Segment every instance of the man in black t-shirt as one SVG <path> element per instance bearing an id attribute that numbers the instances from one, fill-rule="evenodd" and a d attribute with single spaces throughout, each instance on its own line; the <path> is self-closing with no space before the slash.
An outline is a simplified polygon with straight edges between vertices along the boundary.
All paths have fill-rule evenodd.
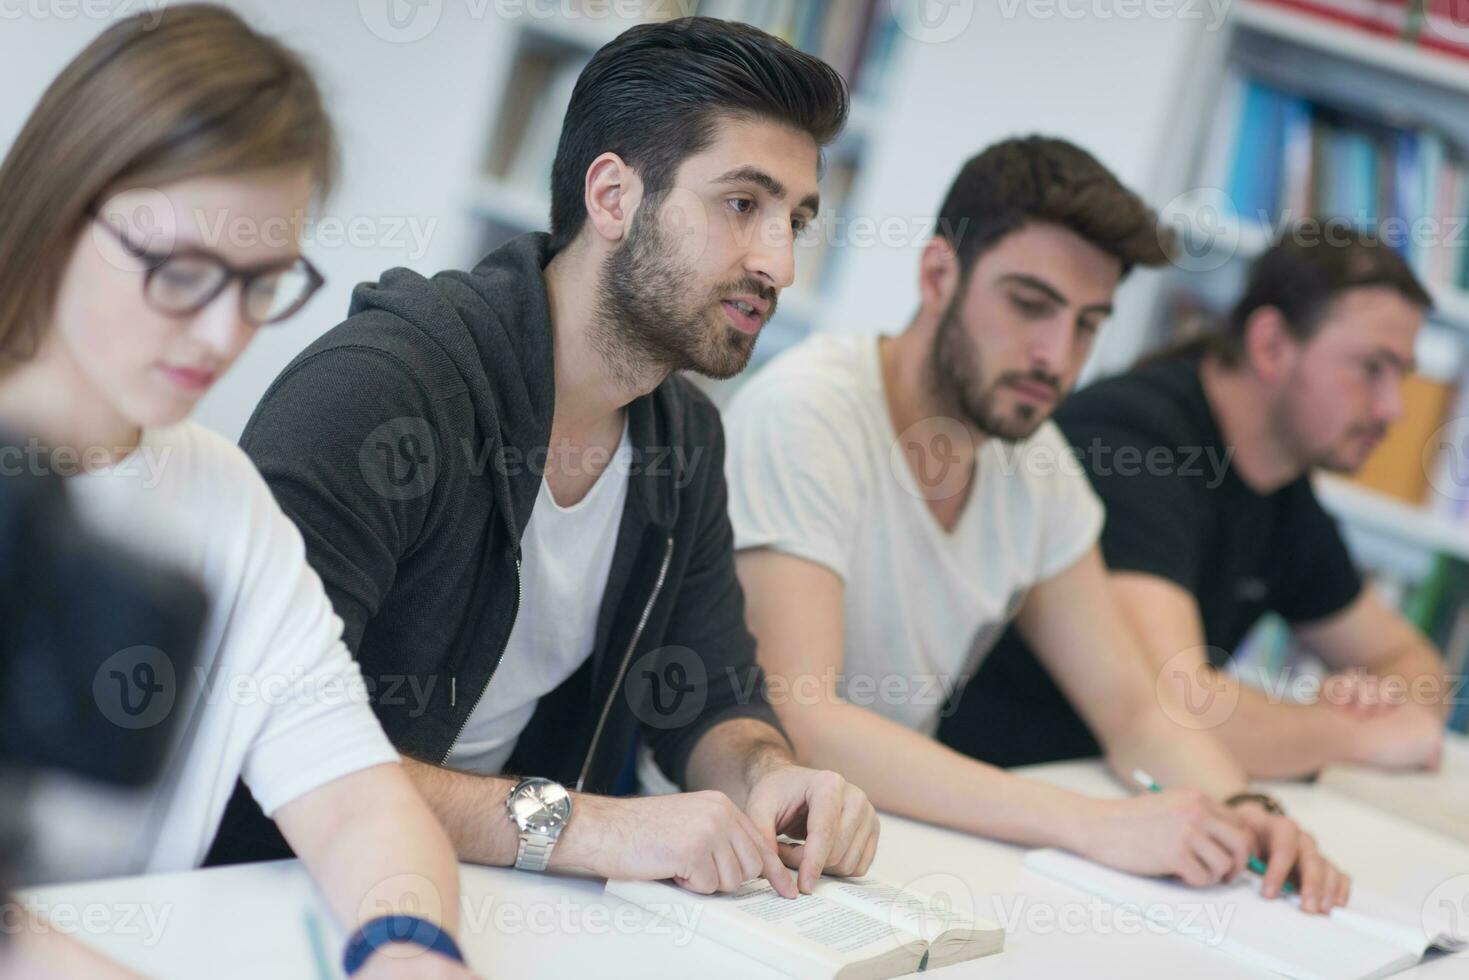
<path id="1" fill-rule="evenodd" d="M 1321 510 L 1308 477 L 1315 468 L 1348 473 L 1359 467 L 1402 411 L 1399 383 L 1414 364 L 1414 342 L 1431 299 L 1403 261 L 1386 247 L 1354 233 L 1311 242 L 1306 228 L 1259 259 L 1227 329 L 1074 394 L 1055 416 L 1108 511 L 1102 543 L 1112 586 L 1151 658 L 1159 683 L 1180 687 L 1187 727 L 1214 729 L 1254 778 L 1294 777 L 1341 759 L 1392 768 L 1436 767 L 1442 742 L 1445 685 L 1440 657 L 1425 639 L 1361 582 L 1334 522 Z M 1096 738 L 1013 628 L 992 652 L 941 726 L 940 738 L 953 747 L 995 764 L 1018 765 L 1098 753 Z M 1299 643 L 1322 658 L 1332 673 L 1311 703 L 1292 703 L 1229 678 L 1220 669 L 1266 610 L 1284 617 Z"/>

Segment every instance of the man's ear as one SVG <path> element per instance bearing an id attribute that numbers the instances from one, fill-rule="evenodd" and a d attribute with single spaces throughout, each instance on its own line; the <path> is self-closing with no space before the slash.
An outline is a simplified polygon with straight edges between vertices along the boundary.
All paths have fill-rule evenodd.
<path id="1" fill-rule="evenodd" d="M 1275 306 L 1262 306 L 1252 312 L 1246 322 L 1244 333 L 1244 347 L 1247 360 L 1250 366 L 1260 377 L 1269 382 L 1277 382 L 1289 372 L 1298 350 L 1298 344 L 1282 312 Z"/>
<path id="2" fill-rule="evenodd" d="M 597 157 L 588 168 L 585 181 L 584 200 L 589 224 L 601 238 L 610 243 L 621 241 L 628 231 L 642 191 L 641 181 L 631 167 L 616 153 L 606 152 Z"/>
<path id="3" fill-rule="evenodd" d="M 951 243 L 941 236 L 935 234 L 926 245 L 920 259 L 920 298 L 923 311 L 940 318 L 950 305 L 959 286 L 960 274 L 958 257 Z"/>

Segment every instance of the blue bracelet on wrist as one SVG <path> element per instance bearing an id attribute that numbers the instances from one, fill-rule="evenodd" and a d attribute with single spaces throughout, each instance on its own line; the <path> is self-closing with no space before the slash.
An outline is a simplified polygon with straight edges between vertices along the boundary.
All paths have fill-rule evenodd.
<path id="1" fill-rule="evenodd" d="M 409 943 L 464 964 L 464 959 L 460 949 L 447 931 L 433 922 L 410 915 L 385 915 L 363 924 L 348 940 L 342 962 L 344 972 L 349 976 L 354 975 L 379 948 L 395 943 Z"/>

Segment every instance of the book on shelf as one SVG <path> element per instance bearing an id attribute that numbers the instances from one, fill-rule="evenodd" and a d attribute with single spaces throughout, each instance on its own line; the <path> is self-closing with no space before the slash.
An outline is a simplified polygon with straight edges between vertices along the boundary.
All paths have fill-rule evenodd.
<path id="1" fill-rule="evenodd" d="M 1251 966 L 1302 980 L 1373 980 L 1418 964 L 1430 949 L 1458 950 L 1469 946 L 1464 921 L 1435 907 L 1411 908 L 1355 885 L 1348 905 L 1323 916 L 1302 914 L 1297 896 L 1267 900 L 1261 896 L 1259 880 L 1249 874 L 1209 888 L 1192 888 L 1176 880 L 1126 874 L 1062 851 L 1041 850 L 1026 854 L 1025 867 L 1111 904 L 1141 911 L 1148 919 L 1179 934 L 1204 943 Z"/>
<path id="2" fill-rule="evenodd" d="M 562 60 L 548 73 L 543 83 L 536 86 L 538 94 L 532 103 L 518 143 L 512 151 L 503 177 L 514 186 L 537 189 L 548 194 L 549 177 L 559 142 L 563 121 L 574 87 L 582 68 L 580 60 Z"/>
<path id="3" fill-rule="evenodd" d="M 939 896 L 926 896 L 871 877 L 849 878 L 822 877 L 809 895 L 783 899 L 763 878 L 748 882 L 730 895 L 701 896 L 665 882 L 610 880 L 606 892 L 668 921 L 682 938 L 698 934 L 794 977 L 851 980 L 882 980 L 997 953 L 1003 949 L 1005 932 L 995 923 L 958 912 Z"/>
<path id="4" fill-rule="evenodd" d="M 1212 158 L 1204 163 L 1205 181 L 1223 188 L 1238 215 L 1245 221 L 1267 226 L 1310 218 L 1341 220 L 1374 232 L 1404 256 L 1427 284 L 1442 290 L 1469 291 L 1469 165 L 1463 149 L 1443 133 L 1425 126 L 1390 125 L 1319 105 L 1254 78 L 1228 77 L 1220 104 L 1224 116 L 1208 146 Z"/>
<path id="5" fill-rule="evenodd" d="M 797 240 L 797 257 L 792 290 L 807 296 L 821 296 L 826 285 L 833 248 L 839 247 L 851 237 L 852 229 L 846 223 L 849 216 L 846 209 L 856 177 L 856 162 L 846 158 L 836 157 L 828 160 L 827 169 L 821 180 L 821 212 Z"/>
<path id="6" fill-rule="evenodd" d="M 699 15 L 751 24 L 785 40 L 792 45 L 819 57 L 841 73 L 853 91 L 871 92 L 876 89 L 895 44 L 898 25 L 889 0 L 699 0 L 693 11 Z"/>
<path id="7" fill-rule="evenodd" d="M 592 51 L 575 34 L 554 44 L 537 37 L 519 43 L 484 158 L 489 194 L 515 195 L 517 206 L 486 210 L 487 215 L 507 230 L 524 223 L 525 201 L 544 201 L 548 211 L 548 184 L 567 106 L 576 82 Z M 898 25 L 888 0 L 702 0 L 685 5 L 692 13 L 749 23 L 782 37 L 794 45 L 823 58 L 843 73 L 863 103 L 873 102 L 897 45 Z M 827 170 L 822 179 L 823 213 L 828 216 L 838 213 L 851 188 L 861 154 L 852 152 L 852 144 L 843 143 L 829 150 Z M 803 249 L 798 271 L 803 289 L 816 293 L 826 271 L 830 250 L 820 239 Z M 645 19 L 668 18 L 677 8 L 648 1 Z M 588 31 L 589 40 L 600 36 Z"/>
<path id="8" fill-rule="evenodd" d="M 1400 389 L 1404 413 L 1388 430 L 1385 436 L 1351 479 L 1358 484 L 1415 506 L 1423 506 L 1429 498 L 1429 468 L 1424 455 L 1436 455 L 1440 448 L 1430 445 L 1436 432 L 1443 426 L 1456 393 L 1452 381 L 1439 380 L 1416 372 L 1404 377 Z"/>
<path id="9" fill-rule="evenodd" d="M 1406 588 L 1401 608 L 1404 615 L 1439 651 L 1443 658 L 1445 675 L 1451 679 L 1464 676 L 1469 670 L 1469 562 L 1441 554 L 1434 556 L 1428 575 L 1420 582 Z M 1469 721 L 1469 692 L 1457 688 L 1449 692 L 1452 699 L 1447 725 L 1453 731 L 1464 732 Z"/>

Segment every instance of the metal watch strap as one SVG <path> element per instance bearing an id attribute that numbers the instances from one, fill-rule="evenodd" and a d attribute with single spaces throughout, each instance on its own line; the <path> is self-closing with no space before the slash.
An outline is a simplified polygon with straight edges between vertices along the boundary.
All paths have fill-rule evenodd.
<path id="1" fill-rule="evenodd" d="M 1273 797 L 1265 793 L 1252 791 L 1239 793 L 1230 797 L 1225 801 L 1226 805 L 1232 807 L 1240 803 L 1251 802 L 1257 803 L 1268 813 L 1278 816 L 1285 816 L 1285 811 L 1281 804 Z"/>
<path id="2" fill-rule="evenodd" d="M 519 870 L 537 872 L 546 871 L 556 840 L 524 832 L 520 835 L 515 867 Z"/>

